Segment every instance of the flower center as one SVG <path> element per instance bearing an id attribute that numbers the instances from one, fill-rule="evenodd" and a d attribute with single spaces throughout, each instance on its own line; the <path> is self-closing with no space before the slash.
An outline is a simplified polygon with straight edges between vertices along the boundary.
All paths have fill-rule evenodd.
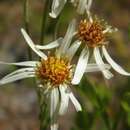
<path id="1" fill-rule="evenodd" d="M 57 86 L 64 83 L 69 82 L 70 82 L 71 78 L 71 73 L 70 68 L 71 70 L 69 63 L 66 59 L 61 59 L 54 57 L 50 57 L 45 61 L 46 60 L 41 60 L 40 64 L 37 66 L 36 73 L 37 77 L 39 78 L 42 83 L 49 83 L 54 86 Z"/>
<path id="2" fill-rule="evenodd" d="M 103 28 L 98 21 L 95 21 L 91 23 L 92 22 L 88 22 L 85 18 L 85 20 L 81 20 L 80 25 L 79 23 L 78 33 L 79 39 L 84 42 L 87 43 L 88 46 L 91 47 L 101 46 L 103 43 L 105 39 L 105 37 L 103 33 Z"/>

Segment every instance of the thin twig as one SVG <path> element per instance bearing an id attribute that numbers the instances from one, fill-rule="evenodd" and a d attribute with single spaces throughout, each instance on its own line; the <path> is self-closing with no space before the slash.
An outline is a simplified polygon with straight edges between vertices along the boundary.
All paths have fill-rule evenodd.
<path id="1" fill-rule="evenodd" d="M 61 15 L 59 15 L 57 19 L 55 21 L 55 27 L 54 31 L 53 40 L 56 40 L 58 36 L 58 32 L 60 21 Z"/>
<path id="2" fill-rule="evenodd" d="M 43 16 L 42 21 L 41 32 L 40 43 L 43 44 L 45 39 L 46 26 L 48 14 L 49 13 L 50 5 L 51 1 L 49 0 L 45 0 L 43 11 Z"/>
<path id="3" fill-rule="evenodd" d="M 29 34 L 29 0 L 24 0 L 24 6 L 23 4 L 24 8 L 24 24 L 26 32 Z M 32 55 L 31 50 L 28 46 L 28 56 L 29 60 L 32 60 Z"/>

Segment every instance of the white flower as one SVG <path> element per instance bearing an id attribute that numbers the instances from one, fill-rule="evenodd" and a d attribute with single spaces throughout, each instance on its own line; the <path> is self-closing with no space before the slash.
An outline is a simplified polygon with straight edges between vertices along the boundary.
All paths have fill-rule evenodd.
<path id="1" fill-rule="evenodd" d="M 57 40 L 49 44 L 44 46 L 36 45 L 33 42 L 26 32 L 22 28 L 22 33 L 27 43 L 36 54 L 40 57 L 41 57 L 41 61 L 27 61 L 23 62 L 13 63 L 0 62 L 0 64 L 14 65 L 19 66 L 23 66 L 24 68 L 19 69 L 7 75 L 3 78 L 0 81 L 0 85 L 4 85 L 4 84 L 12 82 L 26 78 L 30 78 L 35 77 L 40 81 L 40 85 L 39 86 L 44 88 L 45 90 L 45 94 L 49 92 L 50 93 L 50 97 L 48 100 L 50 99 L 50 115 L 52 119 L 56 109 L 56 108 L 59 102 L 60 101 L 60 106 L 59 113 L 60 115 L 64 114 L 67 110 L 67 108 L 70 100 L 73 103 L 77 111 L 81 111 L 81 107 L 79 103 L 72 93 L 70 88 L 69 86 L 71 70 L 72 66 L 70 65 L 69 65 L 68 61 L 64 60 L 61 54 L 60 49 L 62 52 L 62 48 L 60 48 L 54 56 L 48 56 L 40 50 L 45 49 L 50 49 L 59 46 L 59 44 L 64 47 L 62 43 L 65 39 L 60 38 Z M 57 124 L 54 123 L 56 122 L 52 122 L 51 130 L 52 128 L 52 130 L 55 129 L 56 130 L 58 128 Z M 73 55 L 74 52 L 67 52 L 70 56 L 70 58 L 72 58 L 74 54 Z M 76 45 L 77 44 L 75 48 L 75 52 L 80 44 L 77 41 Z M 70 44 L 70 41 L 69 41 L 65 44 Z M 69 51 L 69 45 L 67 49 L 67 47 L 65 48 Z M 61 102 L 60 100 L 60 96 L 58 95 L 61 95 Z M 71 46 L 70 49 L 72 49 Z"/>
<path id="2" fill-rule="evenodd" d="M 71 3 L 77 8 L 77 12 L 80 14 L 84 14 L 85 10 L 88 14 L 92 3 L 92 0 L 70 0 Z M 67 1 L 68 0 L 53 0 L 52 4 L 51 11 L 49 14 L 52 18 L 56 18 L 60 13 L 65 5 Z"/>
<path id="3" fill-rule="evenodd" d="M 72 82 L 74 84 L 78 84 L 80 81 L 83 75 L 86 71 L 88 68 L 89 64 L 88 64 L 92 57 L 95 60 L 96 64 L 97 65 L 104 76 L 105 78 L 109 79 L 113 77 L 113 75 L 109 70 L 111 66 L 114 70 L 123 75 L 130 76 L 130 73 L 127 72 L 112 59 L 106 49 L 106 45 L 108 44 L 108 41 L 106 41 L 106 35 L 107 33 L 111 33 L 117 31 L 117 30 L 115 27 L 114 29 L 110 26 L 105 23 L 103 26 L 101 21 L 95 17 L 96 18 L 92 18 L 92 17 L 89 13 L 88 16 L 88 21 L 87 19 L 81 20 L 81 21 L 78 27 L 77 31 L 75 31 L 73 35 L 77 37 L 76 38 L 78 37 L 78 40 L 82 43 L 84 48 L 81 53 L 79 59 Z M 103 58 L 104 56 L 106 60 L 109 64 L 110 65 L 105 64 L 103 60 Z"/>
<path id="4" fill-rule="evenodd" d="M 53 120 L 53 117 L 57 109 L 57 105 L 60 103 L 59 111 L 59 115 L 62 115 L 66 113 L 68 107 L 69 101 L 71 101 L 75 107 L 76 111 L 80 111 L 82 110 L 81 106 L 78 101 L 73 94 L 70 87 L 72 85 L 73 74 L 74 76 L 75 65 L 70 63 L 72 60 L 81 43 L 80 41 L 75 41 L 71 46 L 71 41 L 73 37 L 73 33 L 75 32 L 75 21 L 72 21 L 70 24 L 66 34 L 64 38 L 60 38 L 53 42 L 49 44 L 43 46 L 37 45 L 35 45 L 24 29 L 20 29 L 27 43 L 30 47 L 41 59 L 41 61 L 27 61 L 15 63 L 0 62 L 0 64 L 7 65 L 11 65 L 22 66 L 23 68 L 17 70 L 7 75 L 3 78 L 0 81 L 0 85 L 2 85 L 26 78 L 31 78 L 35 77 L 39 83 L 39 87 L 43 88 L 45 90 L 43 94 L 46 94 L 51 96 L 47 99 L 49 100 L 50 98 L 50 116 Z M 100 68 L 95 64 L 88 64 L 88 65 L 87 69 L 81 66 L 79 61 L 77 68 L 81 69 L 81 73 L 85 69 L 86 72 L 91 72 L 100 71 Z M 51 49 L 57 47 L 59 48 L 57 49 L 56 49 L 55 53 L 48 56 L 40 50 L 42 50 Z M 58 129 L 58 125 L 56 121 L 53 121 L 51 126 L 51 130 L 56 130 Z M 80 58 L 82 61 L 86 62 L 86 58 L 84 61 L 85 54 L 83 52 L 82 56 L 83 60 Z M 104 65 L 104 70 L 110 68 L 108 65 Z M 78 81 L 73 82 L 75 85 Z M 77 70 L 76 68 L 76 72 L 77 74 Z M 79 80 L 78 78 L 75 79 Z"/>

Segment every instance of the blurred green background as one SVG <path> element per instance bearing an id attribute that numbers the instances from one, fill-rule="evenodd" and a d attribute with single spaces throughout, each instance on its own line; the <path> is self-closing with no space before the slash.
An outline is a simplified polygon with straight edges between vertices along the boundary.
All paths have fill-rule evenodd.
<path id="1" fill-rule="evenodd" d="M 83 105 L 84 111 L 77 114 L 74 109 L 70 103 L 69 109 L 66 115 L 60 118 L 60 129 L 63 130 L 126 130 L 130 130 L 130 78 L 120 75 L 112 70 L 115 76 L 112 80 L 106 81 L 100 73 L 87 74 L 82 80 L 80 86 L 75 88 L 75 93 Z M 0 88 L 0 130 L 39 130 L 38 112 L 39 110 L 37 100 L 37 96 L 34 89 L 34 84 L 28 79 L 5 85 Z M 130 72 L 130 59 L 129 61 L 130 50 L 130 0 L 94 0 L 91 11 L 101 18 L 103 18 L 111 25 L 118 28 L 120 30 L 116 33 L 115 33 L 109 38 L 110 42 L 108 49 L 109 52 L 115 61 L 120 64 L 124 68 Z M 23 0 L 0 0 L 0 61 L 6 61 L 10 62 L 23 61 L 28 60 L 27 51 L 27 45 L 22 36 L 20 32 L 20 28 L 24 27 L 23 16 Z M 41 29 L 42 19 L 44 4 L 44 0 L 29 0 L 29 19 L 30 17 L 29 27 L 30 35 L 35 43 L 40 44 L 40 33 Z M 63 37 L 66 31 L 69 21 L 77 15 L 73 12 L 75 11 L 71 4 L 68 3 L 65 7 L 62 13 L 59 24 L 58 35 Z M 53 40 L 53 36 L 55 21 L 49 18 L 46 27 L 46 32 L 45 43 L 48 43 Z M 14 67 L 1 66 L 0 67 L 0 77 L 1 77 L 17 68 Z"/>

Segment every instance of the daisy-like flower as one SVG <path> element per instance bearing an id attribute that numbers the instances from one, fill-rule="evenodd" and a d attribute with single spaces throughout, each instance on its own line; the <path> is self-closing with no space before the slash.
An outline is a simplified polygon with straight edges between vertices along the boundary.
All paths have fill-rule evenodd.
<path id="1" fill-rule="evenodd" d="M 98 17 L 92 17 L 89 13 L 88 15 L 88 19 L 81 20 L 78 26 L 77 30 L 74 34 L 82 44 L 84 48 L 81 53 L 77 66 L 77 69 L 75 71 L 74 77 L 72 81 L 72 83 L 77 84 L 79 83 L 88 65 L 88 61 L 92 61 L 91 59 L 95 60 L 95 61 L 97 65 L 100 69 L 102 73 L 106 79 L 109 79 L 113 77 L 113 75 L 109 70 L 105 69 L 104 70 L 104 65 L 103 56 L 109 64 L 114 70 L 123 75 L 130 76 L 130 73 L 126 72 L 123 68 L 114 61 L 109 54 L 106 48 L 106 45 L 108 45 L 107 36 L 111 33 L 117 31 L 117 29 L 115 28 L 113 28 L 102 20 L 102 21 L 97 18 Z M 82 69 L 80 71 L 78 68 L 81 67 L 82 65 Z"/>
<path id="2" fill-rule="evenodd" d="M 84 14 L 85 10 L 88 14 L 92 3 L 92 0 L 70 0 L 71 3 L 77 8 L 77 12 L 80 14 Z M 51 11 L 49 14 L 52 18 L 56 18 L 60 13 L 65 5 L 67 1 L 68 0 L 53 0 L 52 4 Z"/>
<path id="3" fill-rule="evenodd" d="M 63 115 L 67 110 L 69 102 L 70 101 L 72 102 L 74 106 L 77 111 L 82 111 L 81 106 L 78 101 L 73 94 L 71 90 L 72 82 L 73 77 L 75 77 L 74 74 L 74 70 L 75 72 L 76 65 L 75 65 L 71 63 L 72 59 L 73 58 L 81 43 L 79 40 L 78 42 L 78 40 L 71 44 L 71 41 L 73 37 L 73 35 L 75 31 L 75 21 L 72 21 L 70 24 L 66 34 L 64 38 L 60 38 L 53 42 L 47 45 L 42 46 L 38 45 L 35 45 L 24 29 L 20 29 L 27 43 L 31 48 L 41 59 L 40 61 L 27 61 L 23 62 L 13 63 L 0 62 L 0 64 L 9 65 L 23 66 L 23 68 L 17 70 L 7 75 L 3 78 L 0 81 L 0 85 L 2 85 L 26 78 L 31 78 L 35 77 L 39 84 L 39 88 L 43 88 L 44 92 L 43 94 L 47 94 L 48 99 L 50 102 L 50 116 L 52 120 L 51 126 L 51 130 L 56 130 L 58 129 L 58 125 L 56 121 L 57 120 L 53 120 L 53 117 L 57 111 L 57 107 L 59 103 L 60 105 L 59 109 L 58 111 L 59 115 Z M 84 70 L 87 72 L 91 72 L 100 71 L 100 68 L 95 64 L 88 64 L 87 68 Z M 49 54 L 48 56 L 40 50 L 42 50 L 51 49 L 57 47 L 59 48 L 53 53 L 55 54 Z M 106 64 L 102 64 L 104 65 L 104 70 L 106 69 L 110 69 L 110 66 Z M 83 58 L 86 57 L 87 53 L 86 52 L 81 56 L 86 63 L 86 59 Z M 82 66 L 79 65 L 79 63 L 78 63 L 78 67 L 76 70 L 78 69 L 82 71 Z M 77 81 L 76 82 L 73 81 L 75 85 Z"/>

